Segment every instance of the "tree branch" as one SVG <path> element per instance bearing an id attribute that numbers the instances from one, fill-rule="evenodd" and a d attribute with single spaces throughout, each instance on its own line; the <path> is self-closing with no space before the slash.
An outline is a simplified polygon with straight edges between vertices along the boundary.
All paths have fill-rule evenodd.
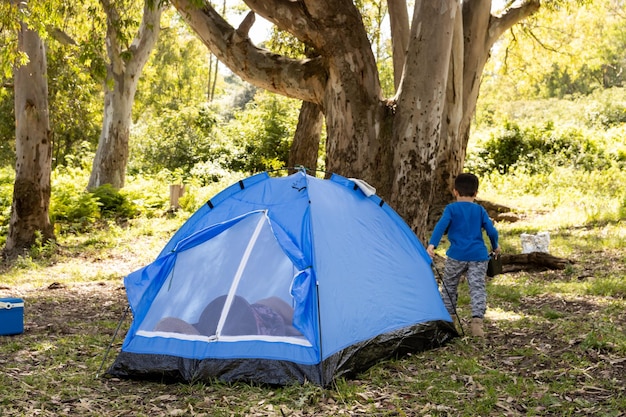
<path id="1" fill-rule="evenodd" d="M 394 85 L 397 91 L 400 84 L 406 54 L 409 42 L 410 32 L 410 28 L 408 14 L 407 5 L 405 0 L 388 0 L 388 8 L 390 20 L 392 51 L 394 78 Z"/>
<path id="2" fill-rule="evenodd" d="M 244 0 L 245 4 L 256 13 L 275 25 L 280 29 L 290 33 L 303 42 L 313 44 L 310 34 L 312 30 L 309 24 L 310 17 L 300 2 L 280 0 Z"/>
<path id="3" fill-rule="evenodd" d="M 69 35 L 65 32 L 59 28 L 48 25 L 47 24 L 46 29 L 51 37 L 63 45 L 71 45 L 76 46 L 77 42 Z"/>
<path id="4" fill-rule="evenodd" d="M 492 16 L 491 19 L 488 33 L 489 35 L 488 40 L 489 46 L 493 45 L 500 36 L 518 22 L 524 19 L 538 11 L 540 7 L 540 0 L 525 0 L 507 9 L 500 17 Z"/>
<path id="5" fill-rule="evenodd" d="M 129 70 L 136 73 L 140 71 L 147 61 L 151 51 L 157 41 L 160 28 L 160 19 L 162 12 L 165 8 L 163 4 L 159 6 L 148 1 L 144 3 L 142 20 L 138 31 L 129 49 L 132 54 L 130 59 L 127 64 Z"/>
<path id="6" fill-rule="evenodd" d="M 241 78 L 269 91 L 314 103 L 321 104 L 326 82 L 327 74 L 319 58 L 298 60 L 285 57 L 257 47 L 252 43 L 246 34 L 242 36 L 242 31 L 236 30 L 227 22 L 206 1 L 201 9 L 194 5 L 193 0 L 171 0 L 173 4 L 215 56 Z"/>
<path id="7" fill-rule="evenodd" d="M 249 32 L 251 28 L 255 21 L 255 13 L 251 11 L 245 17 L 237 29 L 238 33 L 239 31 L 240 36 L 248 38 L 249 36 Z"/>
<path id="8" fill-rule="evenodd" d="M 119 40 L 117 29 L 120 23 L 119 15 L 114 7 L 109 0 L 99 0 L 107 18 L 107 38 L 106 47 L 108 56 L 110 60 L 113 73 L 122 73 L 125 65 L 121 57 L 121 46 Z"/>

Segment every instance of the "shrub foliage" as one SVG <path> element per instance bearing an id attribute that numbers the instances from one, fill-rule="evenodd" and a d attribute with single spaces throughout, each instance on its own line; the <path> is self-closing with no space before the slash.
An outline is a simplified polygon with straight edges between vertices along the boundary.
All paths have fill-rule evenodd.
<path id="1" fill-rule="evenodd" d="M 576 128 L 556 129 L 553 123 L 549 122 L 542 126 L 532 125 L 524 128 L 515 122 L 505 121 L 502 127 L 498 129 L 480 146 L 473 152 L 469 154 L 465 166 L 472 171 L 482 175 L 495 171 L 504 174 L 520 169 L 529 173 L 549 173 L 556 167 L 570 167 L 577 170 L 591 171 L 596 170 L 604 170 L 616 165 L 623 165 L 623 156 L 617 152 L 612 154 L 591 138 L 585 135 L 582 130 Z"/>

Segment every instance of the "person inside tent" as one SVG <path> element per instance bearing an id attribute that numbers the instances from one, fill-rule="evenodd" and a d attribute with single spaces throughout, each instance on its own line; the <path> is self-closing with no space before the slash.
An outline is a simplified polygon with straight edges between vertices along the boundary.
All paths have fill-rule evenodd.
<path id="1" fill-rule="evenodd" d="M 253 335 L 288 336 L 302 336 L 300 332 L 293 327 L 293 308 L 282 299 L 274 296 L 259 300 L 251 305 L 243 297 L 235 295 L 220 335 L 230 336 Z M 169 332 L 196 335 L 212 336 L 216 334 L 218 324 L 227 296 L 223 295 L 211 301 L 202 312 L 197 323 L 191 324 L 179 318 L 169 317 L 162 319 L 155 327 L 154 331 Z"/>

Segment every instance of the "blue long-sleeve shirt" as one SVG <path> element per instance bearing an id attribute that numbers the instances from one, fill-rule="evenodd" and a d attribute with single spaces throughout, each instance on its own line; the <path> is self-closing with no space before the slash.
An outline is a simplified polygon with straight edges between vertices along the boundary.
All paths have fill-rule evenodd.
<path id="1" fill-rule="evenodd" d="M 485 261 L 489 259 L 489 254 L 483 238 L 482 229 L 486 231 L 493 249 L 498 248 L 498 233 L 484 208 L 477 203 L 469 202 L 455 202 L 446 206 L 442 216 L 435 227 L 429 243 L 437 247 L 443 235 L 447 233 L 450 242 L 450 246 L 446 253 L 448 257 L 461 261 Z"/>

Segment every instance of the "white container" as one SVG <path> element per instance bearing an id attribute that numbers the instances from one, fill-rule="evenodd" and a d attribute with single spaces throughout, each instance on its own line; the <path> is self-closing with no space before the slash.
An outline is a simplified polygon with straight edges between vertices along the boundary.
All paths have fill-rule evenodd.
<path id="1" fill-rule="evenodd" d="M 522 253 L 525 254 L 533 252 L 535 252 L 535 236 L 531 234 L 528 234 L 524 233 L 520 235 L 521 244 L 522 248 Z"/>
<path id="2" fill-rule="evenodd" d="M 520 237 L 522 248 L 522 253 L 525 254 L 534 252 L 538 252 L 549 253 L 549 249 L 550 237 L 549 232 L 540 232 L 535 235 L 523 233 Z"/>
<path id="3" fill-rule="evenodd" d="M 538 252 L 549 253 L 549 250 L 550 236 L 549 232 L 539 232 L 535 237 L 535 243 L 536 251 Z"/>

